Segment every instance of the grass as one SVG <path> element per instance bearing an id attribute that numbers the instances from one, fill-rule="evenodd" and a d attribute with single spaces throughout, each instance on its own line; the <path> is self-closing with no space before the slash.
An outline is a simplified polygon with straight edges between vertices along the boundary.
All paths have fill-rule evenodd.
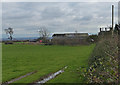
<path id="1" fill-rule="evenodd" d="M 3 73 L 3 82 L 7 81 L 25 74 L 29 72 L 36 71 L 38 72 L 34 74 L 17 81 L 14 83 L 30 83 L 40 79 L 40 77 L 41 77 L 50 73 L 55 72 L 60 69 L 61 69 L 65 66 L 68 66 L 68 69 L 62 74 L 58 76 L 54 79 L 51 80 L 47 83 L 77 83 L 84 82 L 80 78 L 76 72 L 77 68 L 81 67 L 87 67 L 88 59 L 95 45 L 83 46 L 49 46 L 31 45 L 24 45 L 20 44 L 10 45 L 4 45 L 3 43 L 2 50 L 2 57 L 3 69 L 2 67 Z"/>

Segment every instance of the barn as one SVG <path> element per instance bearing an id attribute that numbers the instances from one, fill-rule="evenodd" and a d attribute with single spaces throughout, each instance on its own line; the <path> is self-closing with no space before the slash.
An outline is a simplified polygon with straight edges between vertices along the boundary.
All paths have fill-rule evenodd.
<path id="1" fill-rule="evenodd" d="M 60 33 L 62 34 L 58 33 L 60 34 L 53 34 L 52 38 L 54 38 L 52 40 L 53 44 L 58 44 L 67 45 L 65 44 L 70 45 L 77 45 L 85 43 L 85 42 L 89 35 L 87 34 L 89 33 Z"/>

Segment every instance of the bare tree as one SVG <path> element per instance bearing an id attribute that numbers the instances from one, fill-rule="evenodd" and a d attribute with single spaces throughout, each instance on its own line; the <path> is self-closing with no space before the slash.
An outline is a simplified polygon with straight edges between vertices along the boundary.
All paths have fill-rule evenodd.
<path id="1" fill-rule="evenodd" d="M 78 33 L 77 29 L 76 31 L 75 29 L 75 33 Z"/>
<path id="2" fill-rule="evenodd" d="M 13 36 L 13 28 L 9 27 L 8 29 L 5 29 L 6 34 L 10 37 L 7 38 L 11 40 L 13 39 L 12 34 Z"/>
<path id="3" fill-rule="evenodd" d="M 41 27 L 40 26 L 40 30 L 38 30 L 40 37 L 40 39 L 44 40 L 45 41 L 46 41 L 49 35 L 49 33 L 45 26 Z"/>

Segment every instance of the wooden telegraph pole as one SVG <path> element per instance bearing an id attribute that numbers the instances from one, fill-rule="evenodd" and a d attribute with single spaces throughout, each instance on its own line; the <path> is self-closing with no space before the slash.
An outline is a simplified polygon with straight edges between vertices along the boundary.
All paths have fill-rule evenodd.
<path id="1" fill-rule="evenodd" d="M 114 24 L 114 5 L 112 5 L 112 34 L 113 36 Z"/>

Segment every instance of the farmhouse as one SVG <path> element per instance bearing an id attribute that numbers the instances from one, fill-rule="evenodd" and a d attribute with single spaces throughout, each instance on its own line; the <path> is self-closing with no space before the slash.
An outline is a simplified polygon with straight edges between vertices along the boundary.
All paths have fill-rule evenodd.
<path id="1" fill-rule="evenodd" d="M 64 33 L 62 34 L 53 34 L 52 38 L 53 36 L 52 42 L 53 44 L 57 44 L 68 45 L 76 45 L 86 43 L 86 40 L 88 37 L 89 36 L 88 33 Z"/>

